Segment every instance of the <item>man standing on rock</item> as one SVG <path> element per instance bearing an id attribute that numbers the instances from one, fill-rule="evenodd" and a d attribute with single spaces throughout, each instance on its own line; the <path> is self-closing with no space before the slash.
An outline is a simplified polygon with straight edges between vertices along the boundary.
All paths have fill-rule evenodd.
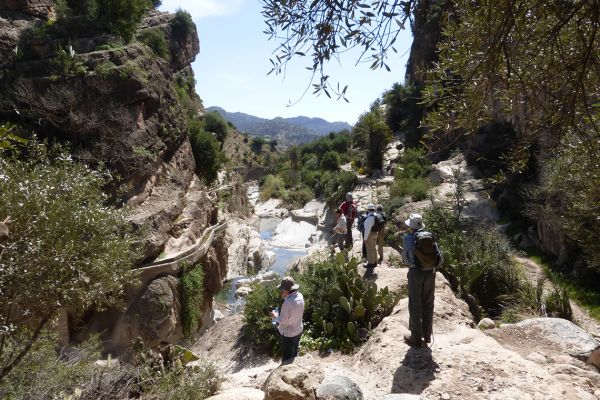
<path id="1" fill-rule="evenodd" d="M 367 263 L 364 268 L 373 268 L 377 266 L 377 244 L 378 232 L 372 228 L 375 226 L 375 213 L 376 209 L 374 204 L 368 204 L 367 209 L 368 213 L 364 225 L 364 243 L 366 247 L 367 257 Z"/>
<path id="2" fill-rule="evenodd" d="M 353 245 L 352 228 L 354 221 L 357 216 L 357 209 L 356 205 L 353 200 L 353 196 L 351 192 L 346 193 L 346 201 L 340 205 L 339 209 L 341 209 L 345 217 L 347 222 L 346 243 L 346 248 L 351 248 Z"/>
<path id="3" fill-rule="evenodd" d="M 405 222 L 409 232 L 405 235 L 403 242 L 403 251 L 402 255 L 404 263 L 409 266 L 408 277 L 409 305 L 409 328 L 412 334 L 403 336 L 407 344 L 419 347 L 426 343 L 431 343 L 434 303 L 435 277 L 435 268 L 442 264 L 442 258 L 432 234 L 423 230 L 424 226 L 421 214 L 411 214 Z M 422 257 L 422 253 L 431 253 L 431 261 L 427 261 L 427 254 Z M 429 245 L 430 250 L 423 249 Z"/>
<path id="4" fill-rule="evenodd" d="M 287 276 L 282 279 L 278 288 L 281 292 L 281 296 L 285 299 L 279 314 L 274 311 L 270 313 L 275 318 L 274 322 L 278 323 L 278 330 L 280 334 L 280 339 L 282 358 L 282 363 L 295 358 L 298 354 L 300 340 L 303 330 L 303 323 L 302 321 L 304 309 L 304 302 L 303 295 L 298 291 L 299 287 L 294 281 L 292 277 Z"/>

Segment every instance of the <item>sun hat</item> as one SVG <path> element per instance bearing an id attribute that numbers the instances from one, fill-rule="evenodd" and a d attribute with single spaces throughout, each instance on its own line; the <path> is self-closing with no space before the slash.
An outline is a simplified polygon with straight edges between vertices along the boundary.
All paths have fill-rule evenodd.
<path id="1" fill-rule="evenodd" d="M 351 201 L 353 200 L 353 196 L 351 192 L 348 192 L 346 195 L 346 199 L 347 201 Z"/>
<path id="2" fill-rule="evenodd" d="M 369 205 L 368 203 L 367 210 L 374 210 L 372 211 L 376 210 L 376 208 L 374 204 L 370 203 Z"/>
<path id="3" fill-rule="evenodd" d="M 408 227 L 419 230 L 419 229 L 423 229 L 425 225 L 424 225 L 422 221 L 422 217 L 420 214 L 414 213 L 415 214 L 410 214 L 409 219 L 406 220 L 405 223 Z"/>
<path id="4" fill-rule="evenodd" d="M 299 284 L 295 284 L 293 277 L 287 276 L 282 279 L 280 284 L 278 287 L 279 290 L 284 290 L 289 291 L 296 290 L 299 288 Z"/>

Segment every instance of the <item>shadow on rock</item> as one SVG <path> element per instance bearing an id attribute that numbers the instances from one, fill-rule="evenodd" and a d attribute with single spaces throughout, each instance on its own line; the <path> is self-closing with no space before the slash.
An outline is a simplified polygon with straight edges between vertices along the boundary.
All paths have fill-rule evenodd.
<path id="1" fill-rule="evenodd" d="M 264 352 L 254 346 L 240 333 L 233 348 L 232 360 L 234 361 L 233 372 L 238 372 L 244 369 L 256 367 L 264 365 L 271 361 L 271 357 L 267 356 Z"/>
<path id="2" fill-rule="evenodd" d="M 428 347 L 414 348 L 410 347 L 400 365 L 395 372 L 392 384 L 391 393 L 402 393 L 419 394 L 423 392 L 435 378 L 434 374 L 439 365 L 433 360 L 431 351 Z"/>

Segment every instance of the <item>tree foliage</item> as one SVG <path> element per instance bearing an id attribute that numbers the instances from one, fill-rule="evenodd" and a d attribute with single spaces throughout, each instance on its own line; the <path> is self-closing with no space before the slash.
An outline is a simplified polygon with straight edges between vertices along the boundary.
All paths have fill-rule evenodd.
<path id="1" fill-rule="evenodd" d="M 199 122 L 193 120 L 189 122 L 189 133 L 192 150 L 196 164 L 196 174 L 208 184 L 213 183 L 216 179 L 219 171 L 223 165 L 226 159 L 224 154 L 221 149 L 219 141 L 209 132 L 207 132 Z"/>
<path id="2" fill-rule="evenodd" d="M 379 170 L 383 167 L 383 159 L 386 147 L 391 139 L 391 132 L 386 123 L 382 112 L 378 108 L 361 115 L 354 129 L 356 135 L 366 137 L 367 141 L 366 145 L 367 155 L 366 159 L 368 168 L 372 172 Z"/>
<path id="3" fill-rule="evenodd" d="M 389 71 L 386 61 L 389 51 L 397 52 L 394 46 L 398 35 L 405 27 L 405 23 L 410 17 L 415 1 L 373 1 L 340 1 L 320 0 L 309 1 L 291 0 L 263 0 L 263 15 L 268 28 L 264 32 L 273 40 L 278 42 L 275 58 L 270 60 L 272 64 L 272 72 L 283 73 L 288 62 L 296 58 L 309 57 L 311 61 L 306 68 L 313 72 L 314 94 L 323 92 L 330 98 L 332 93 L 345 100 L 346 87 L 331 86 L 325 66 L 331 59 L 338 59 L 340 53 L 352 48 L 360 48 L 362 52 L 357 62 L 369 62 L 372 69 L 385 68 Z"/>
<path id="4" fill-rule="evenodd" d="M 0 380 L 18 364 L 31 348 L 44 328 L 54 320 L 61 309 L 77 314 L 93 305 L 99 309 L 117 302 L 126 282 L 131 281 L 132 249 L 133 238 L 123 212 L 107 206 L 107 197 L 100 191 L 105 180 L 103 175 L 75 162 L 60 147 L 47 150 L 44 145 L 33 143 L 27 147 L 20 158 L 4 154 L 0 161 L 0 192 L 3 198 L 0 204 L 0 215 L 11 215 L 11 233 L 0 249 Z"/>
<path id="5" fill-rule="evenodd" d="M 228 134 L 229 128 L 226 120 L 217 112 L 209 112 L 204 116 L 203 121 L 204 129 L 207 131 L 215 134 L 216 138 L 220 143 L 222 148 Z"/>

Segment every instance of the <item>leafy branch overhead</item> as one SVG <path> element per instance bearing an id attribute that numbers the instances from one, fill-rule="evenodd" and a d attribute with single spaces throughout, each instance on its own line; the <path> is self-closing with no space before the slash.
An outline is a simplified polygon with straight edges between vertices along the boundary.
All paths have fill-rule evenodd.
<path id="1" fill-rule="evenodd" d="M 305 68 L 312 72 L 311 82 L 315 95 L 324 92 L 329 98 L 334 93 L 338 99 L 342 98 L 347 101 L 346 96 L 347 86 L 331 85 L 324 66 L 332 59 L 339 59 L 339 55 L 354 48 L 360 48 L 361 52 L 355 63 L 370 62 L 370 69 L 384 68 L 390 70 L 386 62 L 390 51 L 397 53 L 395 46 L 398 35 L 410 18 L 416 2 L 412 0 L 406 1 L 370 1 L 344 0 L 340 1 L 324 0 L 303 1 L 299 0 L 263 0 L 263 15 L 268 28 L 263 32 L 278 43 L 274 58 L 270 59 L 272 66 L 270 73 L 283 74 L 289 61 L 299 57 L 311 57 L 312 62 Z"/>

